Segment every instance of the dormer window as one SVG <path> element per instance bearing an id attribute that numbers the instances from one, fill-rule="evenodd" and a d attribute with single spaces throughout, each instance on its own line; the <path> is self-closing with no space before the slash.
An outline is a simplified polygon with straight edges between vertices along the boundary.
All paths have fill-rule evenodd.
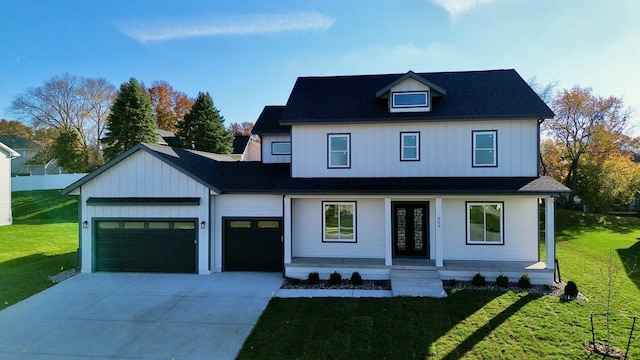
<path id="1" fill-rule="evenodd" d="M 414 92 L 398 92 L 392 93 L 392 108 L 405 108 L 428 107 L 429 105 L 429 91 L 416 91 Z"/>

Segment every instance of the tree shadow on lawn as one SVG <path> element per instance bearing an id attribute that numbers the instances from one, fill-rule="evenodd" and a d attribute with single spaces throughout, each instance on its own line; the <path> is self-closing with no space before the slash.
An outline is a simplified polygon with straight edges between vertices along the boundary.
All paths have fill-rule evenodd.
<path id="1" fill-rule="evenodd" d="M 559 211 L 557 215 L 556 221 L 558 241 L 564 241 L 576 239 L 579 236 L 595 229 L 600 230 L 606 230 L 620 234 L 629 234 L 637 231 L 640 224 L 640 219 L 633 217 L 622 217 L 618 216 L 586 213 L 575 211 Z"/>
<path id="2" fill-rule="evenodd" d="M 12 195 L 12 208 L 14 224 L 40 224 L 63 223 L 76 223 L 78 220 L 78 201 L 74 198 L 61 196 L 57 190 L 49 190 L 45 191 L 23 192 L 17 192 Z"/>
<path id="3" fill-rule="evenodd" d="M 636 241 L 636 243 L 626 249 L 616 249 L 617 253 L 625 267 L 625 269 L 622 269 L 629 278 L 636 286 L 640 291 L 640 241 Z M 634 270 L 633 274 L 628 274 L 628 270 Z"/>
<path id="4" fill-rule="evenodd" d="M 465 290 L 453 291 L 446 299 L 396 297 L 379 299 L 359 298 L 272 299 L 238 356 L 239 359 L 298 358 L 424 358 L 434 355 L 434 344 L 448 333 L 488 304 L 503 295 L 502 292 Z M 495 315 L 483 326 L 468 336 L 445 355 L 444 359 L 457 359 L 463 357 L 495 329 L 528 303 L 537 299 L 541 295 L 526 294 Z"/>

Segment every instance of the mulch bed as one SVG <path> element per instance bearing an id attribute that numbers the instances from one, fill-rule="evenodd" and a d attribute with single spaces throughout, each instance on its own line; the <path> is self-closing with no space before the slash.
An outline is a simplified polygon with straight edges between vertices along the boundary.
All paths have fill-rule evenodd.
<path id="1" fill-rule="evenodd" d="M 550 286 L 548 285 L 532 285 L 528 288 L 521 288 L 515 283 L 510 283 L 508 287 L 500 287 L 494 282 L 487 282 L 485 286 L 476 286 L 471 283 L 471 281 L 443 281 L 443 286 L 446 290 L 463 289 L 498 291 L 503 291 L 526 292 L 534 294 L 554 296 L 566 301 L 574 300 L 583 301 L 588 301 L 588 298 L 581 293 L 575 298 L 568 297 L 564 295 L 564 289 L 567 283 L 560 282 Z"/>
<path id="2" fill-rule="evenodd" d="M 596 343 L 595 346 L 590 342 L 585 342 L 584 345 L 585 349 L 590 352 L 605 357 L 616 359 L 626 359 L 624 352 L 616 348 L 612 347 L 607 348 L 605 344 L 600 343 Z"/>
<path id="3" fill-rule="evenodd" d="M 330 284 L 328 280 L 321 280 L 319 284 L 311 284 L 306 280 L 301 280 L 286 278 L 281 287 L 283 289 L 342 289 L 365 290 L 391 290 L 390 280 L 363 280 L 363 285 L 354 285 L 348 280 L 342 280 L 341 284 L 335 285 Z"/>

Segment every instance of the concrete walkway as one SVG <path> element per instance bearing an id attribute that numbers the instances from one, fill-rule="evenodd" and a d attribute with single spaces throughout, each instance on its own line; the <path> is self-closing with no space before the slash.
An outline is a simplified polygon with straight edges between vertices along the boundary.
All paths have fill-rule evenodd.
<path id="1" fill-rule="evenodd" d="M 279 273 L 221 273 L 205 275 L 95 273 L 78 275 L 33 296 L 0 312 L 0 359 L 115 359 L 234 359 L 268 302 L 278 291 L 283 279 Z"/>

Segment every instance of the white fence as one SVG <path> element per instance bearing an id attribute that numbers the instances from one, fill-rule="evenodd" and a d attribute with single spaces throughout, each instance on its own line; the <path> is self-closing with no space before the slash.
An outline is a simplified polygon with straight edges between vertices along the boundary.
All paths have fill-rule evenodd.
<path id="1" fill-rule="evenodd" d="M 44 175 L 22 176 L 11 177 L 11 192 L 20 191 L 42 190 L 57 189 L 63 189 L 74 182 L 86 175 L 85 173 L 79 173 L 75 174 L 66 174 Z"/>

